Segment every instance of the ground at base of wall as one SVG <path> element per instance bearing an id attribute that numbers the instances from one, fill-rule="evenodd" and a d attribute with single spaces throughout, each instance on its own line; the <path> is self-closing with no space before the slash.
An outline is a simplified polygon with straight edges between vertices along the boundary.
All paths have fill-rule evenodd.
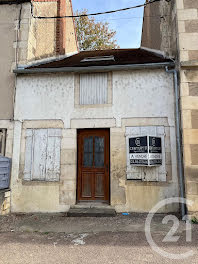
<path id="1" fill-rule="evenodd" d="M 8 215 L 10 212 L 10 190 L 6 189 L 7 190 L 0 190 L 0 215 Z"/>
<path id="2" fill-rule="evenodd" d="M 5 216 L 0 216 L 0 232 L 37 232 L 44 233 L 48 232 L 57 233 L 79 233 L 102 232 L 144 232 L 145 228 L 145 221 L 148 214 L 141 214 L 131 213 L 128 215 L 118 214 L 114 217 L 74 217 L 68 217 L 64 214 L 27 214 L 29 215 L 21 214 L 12 214 Z M 151 230 L 155 232 L 166 231 L 170 230 L 172 223 L 168 223 L 167 225 L 162 224 L 162 219 L 167 215 L 161 214 L 155 216 L 152 222 L 151 226 Z M 177 232 L 183 232 L 185 229 L 185 223 L 180 220 L 180 226 Z"/>

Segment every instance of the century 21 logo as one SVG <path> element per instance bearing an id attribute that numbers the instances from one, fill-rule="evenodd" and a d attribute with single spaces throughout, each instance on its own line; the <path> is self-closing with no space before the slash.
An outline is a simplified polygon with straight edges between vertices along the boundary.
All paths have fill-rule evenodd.
<path id="1" fill-rule="evenodd" d="M 136 146 L 138 146 L 139 148 L 140 144 L 140 138 L 136 138 L 135 142 Z"/>

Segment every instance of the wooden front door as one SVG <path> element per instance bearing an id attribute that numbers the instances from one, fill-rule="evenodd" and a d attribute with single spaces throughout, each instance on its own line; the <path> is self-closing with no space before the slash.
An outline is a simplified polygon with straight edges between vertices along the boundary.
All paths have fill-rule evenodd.
<path id="1" fill-rule="evenodd" d="M 77 201 L 98 201 L 109 202 L 109 148 L 109 129 L 84 129 L 78 131 L 78 194 Z"/>

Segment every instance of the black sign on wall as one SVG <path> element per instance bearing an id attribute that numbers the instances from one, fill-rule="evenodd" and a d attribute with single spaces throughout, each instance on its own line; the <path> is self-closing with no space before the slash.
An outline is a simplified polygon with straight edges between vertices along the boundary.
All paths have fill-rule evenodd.
<path id="1" fill-rule="evenodd" d="M 129 138 L 129 149 L 130 163 L 131 165 L 140 166 L 157 166 L 162 165 L 162 153 L 161 138 L 159 137 L 145 136 L 141 136 L 139 137 L 135 137 Z"/>
<path id="2" fill-rule="evenodd" d="M 159 137 L 153 137 L 149 136 L 149 165 L 153 166 L 156 165 L 162 165 L 162 149 L 161 138 Z"/>

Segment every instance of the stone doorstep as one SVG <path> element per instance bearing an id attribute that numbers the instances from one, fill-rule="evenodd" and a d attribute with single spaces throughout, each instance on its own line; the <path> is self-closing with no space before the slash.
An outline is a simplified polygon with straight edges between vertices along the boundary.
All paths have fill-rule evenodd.
<path id="1" fill-rule="evenodd" d="M 67 214 L 68 217 L 111 217 L 116 216 L 116 212 L 114 208 L 111 206 L 106 204 L 100 203 L 79 203 L 81 204 L 77 204 L 71 207 Z"/>

